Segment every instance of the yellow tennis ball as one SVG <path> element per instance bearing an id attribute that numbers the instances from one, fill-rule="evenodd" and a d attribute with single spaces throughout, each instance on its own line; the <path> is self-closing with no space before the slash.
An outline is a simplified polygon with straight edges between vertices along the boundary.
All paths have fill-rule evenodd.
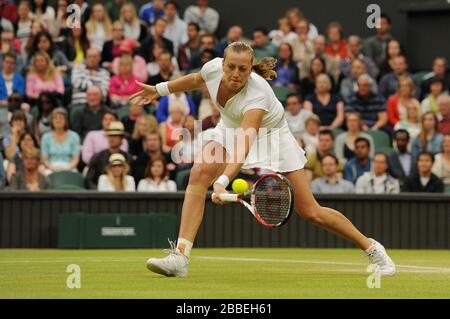
<path id="1" fill-rule="evenodd" d="M 248 189 L 248 184 L 245 180 L 241 179 L 235 179 L 232 184 L 232 190 L 237 194 L 244 194 Z"/>

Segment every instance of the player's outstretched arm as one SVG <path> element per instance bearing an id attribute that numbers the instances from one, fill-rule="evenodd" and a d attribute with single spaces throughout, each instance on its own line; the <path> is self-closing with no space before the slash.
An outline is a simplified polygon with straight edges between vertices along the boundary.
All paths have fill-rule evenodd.
<path id="1" fill-rule="evenodd" d="M 169 91 L 170 93 L 183 92 L 191 91 L 200 89 L 204 82 L 204 81 L 200 73 L 193 73 L 184 76 L 175 80 L 167 82 Z M 132 95 L 129 99 L 131 103 L 140 104 L 148 104 L 159 97 L 159 95 L 156 89 L 156 86 L 149 85 L 136 81 L 136 82 L 143 90 Z"/>

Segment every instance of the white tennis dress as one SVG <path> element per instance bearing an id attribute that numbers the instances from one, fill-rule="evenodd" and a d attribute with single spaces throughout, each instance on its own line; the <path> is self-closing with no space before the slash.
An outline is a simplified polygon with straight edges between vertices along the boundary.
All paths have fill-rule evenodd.
<path id="1" fill-rule="evenodd" d="M 205 82 L 214 105 L 221 114 L 221 119 L 215 128 L 202 132 L 200 141 L 204 144 L 212 140 L 222 145 L 230 155 L 233 151 L 235 142 L 234 129 L 240 127 L 244 113 L 252 109 L 262 109 L 266 111 L 257 139 L 252 145 L 242 168 L 252 168 L 256 167 L 268 169 L 277 172 L 290 172 L 303 168 L 307 161 L 304 150 L 300 147 L 289 129 L 287 122 L 284 116 L 284 110 L 267 81 L 256 73 L 252 72 L 245 86 L 222 107 L 217 101 L 218 89 L 223 76 L 222 58 L 216 58 L 204 65 L 200 73 Z"/>

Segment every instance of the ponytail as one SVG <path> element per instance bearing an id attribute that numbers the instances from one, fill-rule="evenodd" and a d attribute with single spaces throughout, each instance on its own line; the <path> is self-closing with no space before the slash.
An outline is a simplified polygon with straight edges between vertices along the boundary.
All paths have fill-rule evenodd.
<path id="1" fill-rule="evenodd" d="M 276 64 L 276 59 L 275 59 L 271 57 L 266 57 L 268 58 L 264 58 L 260 61 L 257 64 L 253 65 L 253 71 L 262 77 L 267 80 L 271 80 L 277 77 L 277 73 L 273 69 L 275 68 Z"/>

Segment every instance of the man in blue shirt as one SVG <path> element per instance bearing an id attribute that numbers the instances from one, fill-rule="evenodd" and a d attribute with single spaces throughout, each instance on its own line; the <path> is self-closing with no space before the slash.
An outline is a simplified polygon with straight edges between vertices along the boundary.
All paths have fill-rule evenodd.
<path id="1" fill-rule="evenodd" d="M 345 164 L 344 173 L 344 179 L 349 181 L 355 184 L 357 179 L 364 173 L 371 171 L 371 159 L 369 155 L 370 153 L 370 142 L 366 138 L 362 137 L 358 137 L 355 141 L 355 157 L 351 159 Z"/>
<path id="2" fill-rule="evenodd" d="M 159 17 L 163 17 L 164 15 L 164 1 L 162 0 L 152 0 L 152 2 L 144 5 L 140 8 L 139 15 L 140 20 L 144 22 L 148 27 L 150 27 L 154 24 L 155 20 Z"/>

